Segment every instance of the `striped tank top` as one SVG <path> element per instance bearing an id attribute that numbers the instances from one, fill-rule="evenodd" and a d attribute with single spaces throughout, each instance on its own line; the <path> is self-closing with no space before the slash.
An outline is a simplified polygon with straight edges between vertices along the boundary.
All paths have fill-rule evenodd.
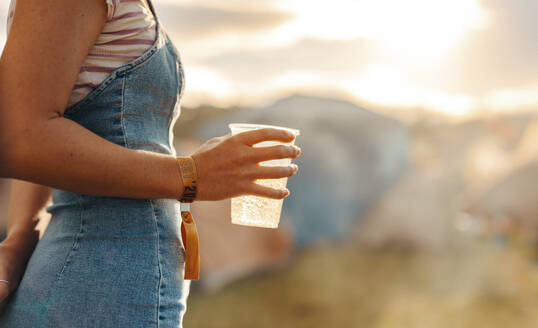
<path id="1" fill-rule="evenodd" d="M 81 67 L 69 98 L 66 109 L 75 105 L 94 89 L 116 68 L 139 57 L 149 48 L 153 45 L 156 37 L 156 23 L 146 0 L 105 0 L 107 5 L 107 19 L 101 32 Z M 11 0 L 8 13 L 7 24 L 7 35 L 9 33 L 16 5 L 16 0 Z"/>

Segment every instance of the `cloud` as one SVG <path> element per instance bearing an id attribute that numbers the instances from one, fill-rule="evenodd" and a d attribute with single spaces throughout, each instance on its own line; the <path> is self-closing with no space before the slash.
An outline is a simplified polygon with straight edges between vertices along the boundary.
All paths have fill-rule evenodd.
<path id="1" fill-rule="evenodd" d="M 380 42 L 372 39 L 332 40 L 311 38 L 298 40 L 296 43 L 282 47 L 265 49 L 244 49 L 215 53 L 210 56 L 202 56 L 192 59 L 192 63 L 217 71 L 224 77 L 233 80 L 259 82 L 292 72 L 300 71 L 343 77 L 360 77 L 368 67 L 373 65 L 384 66 L 399 72 L 411 85 L 424 86 L 444 92 L 480 97 L 499 89 L 511 89 L 538 85 L 538 29 L 535 24 L 538 19 L 538 2 L 534 0 L 488 0 L 482 2 L 482 6 L 489 14 L 489 24 L 486 28 L 471 30 L 437 66 L 427 62 L 411 62 L 405 56 L 395 53 L 390 53 L 382 47 Z"/>
<path id="2" fill-rule="evenodd" d="M 476 105 L 494 107 L 498 99 L 503 99 L 506 108 L 506 99 L 516 107 L 520 98 L 525 98 L 525 104 L 532 104 L 538 97 L 530 97 L 528 90 L 535 90 L 538 85 L 538 29 L 534 27 L 538 18 L 538 3 L 534 0 L 517 0 L 508 2 L 501 0 L 489 0 L 482 3 L 483 8 L 489 13 L 489 23 L 485 28 L 473 29 L 436 63 L 411 57 L 407 54 L 394 52 L 384 47 L 382 40 L 370 39 L 334 40 L 315 38 L 301 39 L 289 45 L 276 47 L 241 49 L 220 52 L 194 58 L 191 63 L 218 73 L 224 82 L 228 80 L 234 90 L 239 86 L 248 85 L 253 95 L 256 88 L 267 91 L 277 82 L 280 88 L 287 83 L 293 88 L 302 83 L 306 86 L 310 83 L 327 86 L 341 87 L 356 94 L 359 98 L 385 104 L 389 99 L 394 106 L 414 103 L 437 107 L 446 107 L 450 112 L 460 107 L 466 110 Z"/>
<path id="3" fill-rule="evenodd" d="M 534 0 L 489 0 L 482 2 L 482 6 L 490 13 L 490 24 L 487 29 L 473 31 L 446 64 L 446 83 L 445 87 L 451 90 L 481 95 L 499 88 L 515 88 L 538 84 L 538 30 L 537 26 L 538 16 L 538 1 Z"/>
<path id="4" fill-rule="evenodd" d="M 272 78 L 288 71 L 304 71 L 321 74 L 337 75 L 343 77 L 359 74 L 366 64 L 376 59 L 378 46 L 376 41 L 371 39 L 358 39 L 351 41 L 332 40 L 309 38 L 300 40 L 290 45 L 271 49 L 233 51 L 205 57 L 200 59 L 196 63 L 213 69 L 233 80 L 239 79 L 253 81 L 259 81 Z"/>
<path id="5" fill-rule="evenodd" d="M 246 10 L 197 6 L 162 4 L 156 6 L 157 12 L 166 29 L 172 34 L 176 40 L 187 41 L 197 40 L 203 38 L 217 37 L 225 35 L 238 35 L 263 31 L 277 27 L 293 18 L 292 14 L 285 12 L 274 10 L 254 10 L 250 9 Z"/>

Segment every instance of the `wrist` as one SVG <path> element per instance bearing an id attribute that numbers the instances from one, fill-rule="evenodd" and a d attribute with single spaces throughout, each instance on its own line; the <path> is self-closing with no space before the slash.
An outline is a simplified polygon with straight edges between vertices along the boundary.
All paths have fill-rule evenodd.
<path id="1" fill-rule="evenodd" d="M 178 156 L 176 158 L 178 170 L 182 187 L 182 191 L 181 195 L 177 198 L 180 202 L 187 203 L 193 202 L 196 198 L 198 193 L 197 182 L 198 182 L 196 165 L 194 159 L 190 156 Z"/>

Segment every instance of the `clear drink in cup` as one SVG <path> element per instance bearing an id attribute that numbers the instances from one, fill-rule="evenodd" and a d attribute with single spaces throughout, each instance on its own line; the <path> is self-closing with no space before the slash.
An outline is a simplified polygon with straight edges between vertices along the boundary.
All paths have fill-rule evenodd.
<path id="1" fill-rule="evenodd" d="M 277 228 L 280 220 L 283 199 L 272 199 L 265 197 L 253 196 L 250 195 L 231 198 L 231 222 L 234 224 L 270 228 Z M 263 128 L 272 128 L 283 129 L 299 135 L 299 130 L 276 126 L 255 124 L 237 123 L 233 123 L 228 125 L 233 135 L 246 131 Z M 285 189 L 288 177 L 277 179 L 260 179 L 256 181 L 257 184 L 276 189 Z M 267 166 L 288 166 L 291 162 L 290 158 L 260 162 L 260 165 Z M 285 144 L 294 145 L 295 139 L 291 143 L 286 143 L 275 141 L 266 141 L 255 144 L 253 147 L 266 147 L 281 144 Z"/>

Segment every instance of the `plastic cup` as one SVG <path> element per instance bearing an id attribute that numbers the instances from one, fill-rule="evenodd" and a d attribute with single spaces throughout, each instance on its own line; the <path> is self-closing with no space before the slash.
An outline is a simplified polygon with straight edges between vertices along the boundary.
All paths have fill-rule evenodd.
<path id="1" fill-rule="evenodd" d="M 247 195 L 247 196 L 234 197 L 231 201 L 231 221 L 233 224 L 269 228 L 277 228 L 280 220 L 281 212 L 283 203 L 283 199 L 274 199 L 263 197 Z M 256 124 L 236 123 L 229 124 L 232 135 L 246 131 L 264 128 L 274 128 L 287 130 L 299 136 L 299 130 L 277 126 Z M 276 189 L 285 189 L 288 177 L 277 179 L 257 179 L 256 183 L 264 186 Z M 267 166 L 286 166 L 291 164 L 291 157 L 284 159 L 279 159 L 260 162 L 260 165 Z M 294 145 L 295 138 L 293 142 L 286 143 L 275 141 L 266 141 L 255 144 L 253 147 L 265 147 L 282 144 Z"/>

